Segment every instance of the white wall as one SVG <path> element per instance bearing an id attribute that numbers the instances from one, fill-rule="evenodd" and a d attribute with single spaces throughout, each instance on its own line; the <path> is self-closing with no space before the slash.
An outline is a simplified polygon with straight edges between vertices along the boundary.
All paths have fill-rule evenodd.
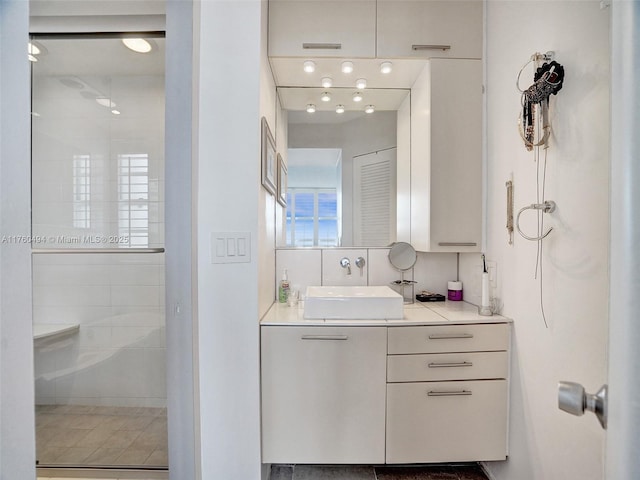
<path id="1" fill-rule="evenodd" d="M 31 262 L 30 245 L 24 241 L 15 244 L 0 242 L 0 480 L 35 479 L 35 430 L 33 396 L 33 344 L 31 314 Z M 0 0 L 0 235 L 30 235 L 29 205 L 30 201 L 30 122 L 29 113 L 30 79 L 28 62 L 23 52 L 28 40 L 28 3 L 21 0 Z"/>
<path id="2" fill-rule="evenodd" d="M 487 5 L 487 38 L 488 178 L 487 259 L 497 261 L 499 276 L 495 294 L 504 301 L 503 314 L 514 319 L 514 328 L 511 381 L 510 452 L 509 461 L 488 465 L 496 480 L 520 480 L 603 479 L 604 433 L 594 416 L 573 417 L 557 409 L 557 381 L 564 380 L 580 381 L 588 391 L 596 391 L 606 380 L 606 359 L 608 291 L 609 60 L 609 9 L 601 10 L 599 1 L 512 1 L 490 0 Z M 534 279 L 536 244 L 525 240 L 516 233 L 514 246 L 508 246 L 505 225 L 505 183 L 513 172 L 516 210 L 535 201 L 535 165 L 532 154 L 526 151 L 515 128 L 520 105 L 520 94 L 515 88 L 516 75 L 533 53 L 553 50 L 566 72 L 564 87 L 552 101 L 553 134 L 548 152 L 546 198 L 557 202 L 558 210 L 544 219 L 554 230 L 544 242 L 543 278 L 544 282 L 544 306 L 549 328 L 545 328 L 540 310 L 539 280 Z M 535 231 L 535 214 L 522 220 L 523 229 Z M 526 87 L 533 81 L 531 67 L 523 73 L 521 84 Z M 468 266 L 460 277 L 467 283 L 475 273 Z M 477 256 L 468 255 L 463 265 L 478 264 Z"/>
<path id="3" fill-rule="evenodd" d="M 259 243 L 268 235 L 265 199 L 261 198 L 260 161 L 261 75 L 265 38 L 266 2 L 250 0 L 199 2 L 195 20 L 198 55 L 196 63 L 199 92 L 199 123 L 197 133 L 197 267 L 198 365 L 199 377 L 198 394 L 201 461 L 201 478 L 257 479 L 261 477 L 260 444 L 259 305 L 262 270 L 262 248 Z M 245 232 L 251 235 L 251 259 L 249 263 L 211 264 L 211 232 Z M 272 277 L 267 288 L 274 288 Z"/>

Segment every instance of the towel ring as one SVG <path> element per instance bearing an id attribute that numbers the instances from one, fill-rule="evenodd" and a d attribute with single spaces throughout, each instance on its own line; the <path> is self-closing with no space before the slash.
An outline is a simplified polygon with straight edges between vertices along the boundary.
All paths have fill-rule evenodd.
<path id="1" fill-rule="evenodd" d="M 524 238 L 531 241 L 538 241 L 546 238 L 553 229 L 551 226 L 546 232 L 541 235 L 537 237 L 533 237 L 529 236 L 522 232 L 519 223 L 520 216 L 524 211 L 529 210 L 541 210 L 545 213 L 553 213 L 556 208 L 556 203 L 553 201 L 546 201 L 541 204 L 533 204 L 524 207 L 520 209 L 517 215 L 516 220 L 516 228 L 519 234 Z"/>

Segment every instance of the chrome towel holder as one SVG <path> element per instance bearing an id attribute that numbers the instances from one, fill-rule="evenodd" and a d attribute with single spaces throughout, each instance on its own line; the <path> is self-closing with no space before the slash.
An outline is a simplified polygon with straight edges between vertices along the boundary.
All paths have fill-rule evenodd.
<path id="1" fill-rule="evenodd" d="M 516 228 L 519 234 L 524 238 L 531 241 L 538 241 L 543 239 L 548 236 L 553 229 L 553 227 L 551 227 L 545 232 L 539 236 L 533 237 L 526 235 L 521 229 L 519 223 L 520 217 L 523 212 L 527 210 L 542 210 L 543 213 L 553 213 L 556 208 L 556 203 L 550 200 L 540 204 L 533 204 L 524 207 L 520 209 L 517 215 L 516 220 Z"/>

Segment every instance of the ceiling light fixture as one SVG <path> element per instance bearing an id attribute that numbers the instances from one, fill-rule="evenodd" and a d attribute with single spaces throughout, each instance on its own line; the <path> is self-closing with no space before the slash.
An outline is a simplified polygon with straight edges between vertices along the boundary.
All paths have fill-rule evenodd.
<path id="1" fill-rule="evenodd" d="M 316 111 L 316 106 L 313 104 L 308 104 L 306 108 L 306 111 L 309 113 L 315 113 Z"/>
<path id="2" fill-rule="evenodd" d="M 375 106 L 373 105 L 369 105 L 365 106 L 365 113 L 370 114 L 374 112 L 375 110 Z"/>
<path id="3" fill-rule="evenodd" d="M 335 111 L 337 112 L 335 113 L 341 114 L 345 112 L 345 106 L 341 104 L 340 104 L 338 106 L 337 104 Z"/>
<path id="4" fill-rule="evenodd" d="M 362 101 L 363 97 L 361 92 L 355 92 L 352 97 L 352 98 L 354 102 L 358 102 Z"/>
<path id="5" fill-rule="evenodd" d="M 356 88 L 362 90 L 360 89 L 365 89 L 367 85 L 367 83 L 366 79 L 362 78 L 356 80 Z"/>
<path id="6" fill-rule="evenodd" d="M 323 88 L 331 88 L 333 84 L 332 79 L 331 77 L 323 77 L 321 80 L 321 84 Z"/>
<path id="7" fill-rule="evenodd" d="M 121 113 L 121 112 L 115 109 L 111 110 L 111 113 L 115 115 L 120 115 Z"/>
<path id="8" fill-rule="evenodd" d="M 40 48 L 38 46 L 31 42 L 29 42 L 28 45 L 28 53 L 32 55 L 39 55 L 41 52 Z"/>
<path id="9" fill-rule="evenodd" d="M 329 92 L 323 92 L 321 96 L 321 100 L 324 102 L 327 102 L 331 100 L 331 96 Z"/>
<path id="10" fill-rule="evenodd" d="M 310 60 L 308 60 L 303 63 L 303 70 L 307 73 L 313 73 L 315 70 L 316 65 L 314 61 Z"/>
<path id="11" fill-rule="evenodd" d="M 387 74 L 391 72 L 392 70 L 392 63 L 390 62 L 382 62 L 380 65 L 380 72 L 384 74 Z"/>
<path id="12" fill-rule="evenodd" d="M 146 40 L 142 38 L 123 38 L 122 41 L 125 46 L 131 50 L 138 53 L 149 53 L 152 49 L 151 43 Z"/>
<path id="13" fill-rule="evenodd" d="M 33 62 L 37 62 L 38 60 L 34 55 L 30 54 L 28 54 L 28 57 L 29 61 Z"/>
<path id="14" fill-rule="evenodd" d="M 348 74 L 352 73 L 354 69 L 354 65 L 353 62 L 349 61 L 343 61 L 341 65 L 341 70 L 343 73 Z"/>

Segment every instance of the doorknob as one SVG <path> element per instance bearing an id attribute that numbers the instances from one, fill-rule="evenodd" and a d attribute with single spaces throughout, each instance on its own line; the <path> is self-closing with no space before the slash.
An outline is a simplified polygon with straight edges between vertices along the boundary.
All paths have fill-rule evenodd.
<path id="1" fill-rule="evenodd" d="M 586 393 L 584 387 L 580 384 L 572 382 L 560 381 L 558 385 L 558 407 L 562 410 L 573 415 L 580 416 L 584 414 L 585 410 L 593 412 L 597 417 L 603 428 L 607 429 L 607 401 L 608 385 L 603 385 L 596 394 L 592 394 Z"/>

